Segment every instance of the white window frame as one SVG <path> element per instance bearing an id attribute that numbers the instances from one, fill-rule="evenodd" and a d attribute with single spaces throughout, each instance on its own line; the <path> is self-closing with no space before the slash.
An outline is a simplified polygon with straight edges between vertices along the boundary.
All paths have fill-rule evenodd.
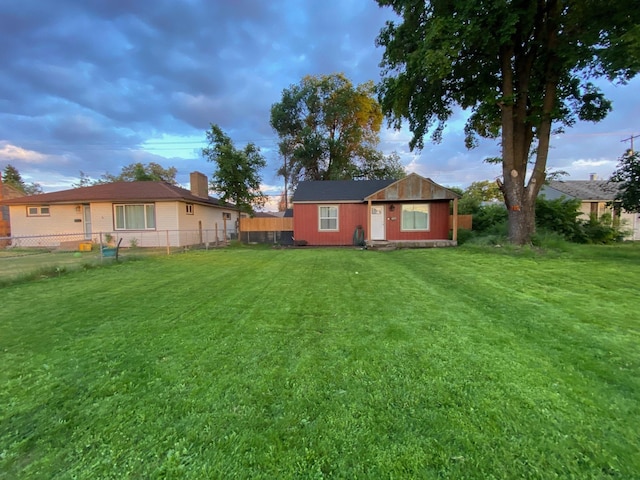
<path id="1" fill-rule="evenodd" d="M 38 206 L 27 206 L 27 216 L 30 217 L 37 217 L 50 216 L 50 206 L 48 205 L 42 205 Z"/>
<path id="2" fill-rule="evenodd" d="M 120 203 L 118 204 L 113 204 L 113 212 L 114 230 L 121 231 L 155 230 L 157 222 L 156 218 L 155 209 L 155 203 L 138 203 L 126 204 Z M 144 228 L 127 228 L 126 211 L 125 207 L 130 207 L 133 206 L 144 206 Z M 122 206 L 124 217 L 123 216 L 124 226 L 120 227 L 118 225 L 118 220 L 117 209 Z M 148 226 L 148 209 L 151 209 L 153 216 L 153 226 Z"/>
<path id="3" fill-rule="evenodd" d="M 335 232 L 339 231 L 339 205 L 318 205 L 318 231 L 323 232 Z M 335 228 L 323 228 L 322 224 L 324 220 L 335 221 Z M 327 213 L 332 213 L 330 212 L 334 211 L 336 215 L 327 215 Z M 323 217 L 323 209 L 327 210 L 326 211 Z"/>
<path id="4" fill-rule="evenodd" d="M 194 204 L 190 203 L 187 203 L 186 206 L 186 214 L 189 215 L 194 215 Z"/>
<path id="5" fill-rule="evenodd" d="M 413 232 L 420 231 L 430 231 L 430 223 L 431 219 L 430 210 L 430 204 L 402 204 L 401 209 L 401 231 Z M 419 211 L 424 211 L 426 209 L 427 220 L 427 224 L 426 228 L 415 228 L 415 218 L 412 226 L 405 225 L 405 211 L 414 212 Z"/>

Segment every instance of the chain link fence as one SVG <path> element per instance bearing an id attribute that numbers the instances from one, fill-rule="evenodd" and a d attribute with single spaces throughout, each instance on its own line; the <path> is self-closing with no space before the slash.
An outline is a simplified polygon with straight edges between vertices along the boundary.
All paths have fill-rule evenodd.
<path id="1" fill-rule="evenodd" d="M 0 237 L 0 249 L 7 250 L 37 249 L 52 251 L 66 251 L 81 250 L 81 244 L 89 243 L 98 246 L 115 245 L 120 243 L 123 248 L 147 247 L 152 248 L 166 248 L 170 250 L 176 248 L 186 248 L 200 246 L 204 248 L 225 245 L 231 240 L 237 239 L 237 234 L 235 230 L 227 229 L 201 229 L 197 230 L 163 230 L 124 232 L 118 231 L 93 233 L 89 235 L 83 234 L 66 234 L 44 235 Z"/>
<path id="2" fill-rule="evenodd" d="M 0 284 L 9 283 L 18 277 L 44 275 L 107 262 L 116 257 L 115 250 L 120 258 L 154 255 L 164 255 L 183 252 L 194 249 L 205 249 L 223 247 L 238 238 L 237 231 L 229 229 L 204 229 L 200 230 L 177 230 L 118 232 L 101 232 L 93 233 L 89 236 L 84 234 L 66 234 L 0 237 Z"/>

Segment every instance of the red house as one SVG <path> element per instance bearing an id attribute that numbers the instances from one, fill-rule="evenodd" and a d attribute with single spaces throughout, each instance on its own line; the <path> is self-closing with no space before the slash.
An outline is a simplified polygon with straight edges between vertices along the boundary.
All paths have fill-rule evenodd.
<path id="1" fill-rule="evenodd" d="M 293 208 L 293 233 L 296 243 L 305 242 L 309 245 L 338 246 L 361 244 L 391 243 L 400 246 L 448 246 L 457 244 L 457 206 L 459 195 L 427 178 L 413 173 L 399 180 L 306 181 L 299 183 L 292 200 Z M 452 234 L 450 241 L 450 205 L 453 201 Z"/>

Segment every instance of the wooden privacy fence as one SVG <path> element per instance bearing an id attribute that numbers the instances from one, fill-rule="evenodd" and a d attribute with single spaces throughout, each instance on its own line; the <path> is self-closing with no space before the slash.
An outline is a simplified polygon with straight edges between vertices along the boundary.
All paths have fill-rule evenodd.
<path id="1" fill-rule="evenodd" d="M 245 232 L 263 232 L 286 231 L 293 231 L 293 218 L 291 217 L 283 218 L 285 217 L 257 217 L 253 218 L 240 218 L 240 231 Z"/>
<path id="2" fill-rule="evenodd" d="M 458 229 L 462 229 L 471 230 L 472 228 L 472 215 L 458 215 Z M 453 225 L 453 216 L 450 216 L 449 221 L 449 228 L 452 229 Z"/>

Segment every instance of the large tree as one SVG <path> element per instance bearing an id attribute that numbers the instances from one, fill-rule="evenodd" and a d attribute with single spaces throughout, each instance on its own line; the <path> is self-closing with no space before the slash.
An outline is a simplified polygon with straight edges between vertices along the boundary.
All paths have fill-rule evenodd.
<path id="1" fill-rule="evenodd" d="M 611 105 L 591 79 L 601 77 L 624 82 L 640 71 L 640 11 L 635 1 L 627 0 L 463 0 L 455 1 L 377 0 L 380 6 L 390 6 L 401 18 L 401 23 L 387 22 L 376 42 L 385 49 L 382 62 L 383 78 L 379 86 L 382 108 L 393 126 L 400 128 L 402 120 L 407 119 L 412 133 L 411 148 L 422 148 L 424 136 L 431 132 L 435 141 L 440 140 L 446 122 L 458 106 L 471 112 L 465 128 L 467 147 L 475 146 L 477 135 L 488 138 L 500 138 L 503 175 L 501 186 L 508 211 L 510 241 L 520 244 L 528 242 L 535 228 L 535 199 L 545 180 L 550 135 L 554 127 L 572 126 L 577 119 L 599 121 L 610 111 Z"/>
<path id="2" fill-rule="evenodd" d="M 255 207 L 262 206 L 266 203 L 266 197 L 260 190 L 261 177 L 259 171 L 266 166 L 266 162 L 259 149 L 254 143 L 248 143 L 242 150 L 236 149 L 230 137 L 224 133 L 218 125 L 212 124 L 206 134 L 208 146 L 202 149 L 202 153 L 207 161 L 215 163 L 216 167 L 211 182 L 212 189 L 218 193 L 223 201 L 229 201 L 233 203 L 239 208 L 238 218 L 241 212 L 252 214 Z"/>
<path id="3" fill-rule="evenodd" d="M 616 170 L 613 174 L 610 180 L 614 182 L 619 182 L 620 188 L 617 197 L 622 207 L 629 212 L 640 212 L 640 152 L 635 152 L 628 150 L 620 159 Z"/>
<path id="4" fill-rule="evenodd" d="M 7 164 L 4 169 L 2 175 L 2 182 L 13 187 L 27 195 L 34 195 L 43 193 L 41 185 L 37 183 L 32 183 L 26 184 L 17 168 L 10 164 Z"/>
<path id="5" fill-rule="evenodd" d="M 375 87 L 371 81 L 355 87 L 343 74 L 305 76 L 299 84 L 292 85 L 283 91 L 282 100 L 272 106 L 270 124 L 280 137 L 280 153 L 284 160 L 283 167 L 277 172 L 285 178 L 285 183 L 294 185 L 301 180 L 330 180 L 398 177 L 405 174 L 395 156 L 383 156 L 377 149 L 383 116 L 375 94 Z"/>

